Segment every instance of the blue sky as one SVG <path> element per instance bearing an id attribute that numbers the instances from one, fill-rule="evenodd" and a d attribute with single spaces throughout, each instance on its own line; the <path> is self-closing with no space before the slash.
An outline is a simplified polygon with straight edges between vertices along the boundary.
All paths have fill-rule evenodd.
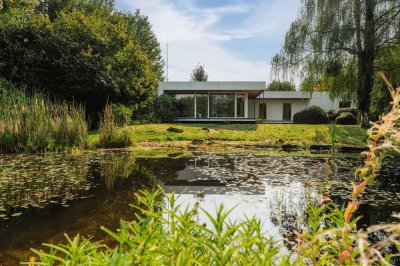
<path id="1" fill-rule="evenodd" d="M 209 80 L 263 80 L 270 81 L 270 65 L 271 57 L 280 50 L 285 34 L 291 23 L 296 17 L 300 4 L 299 0 L 213 0 L 116 0 L 117 9 L 128 11 L 134 11 L 139 8 L 142 14 L 147 15 L 160 42 L 164 59 L 166 55 L 166 44 L 169 43 L 169 80 L 175 80 L 182 81 L 189 80 L 192 69 L 199 63 L 204 65 L 209 75 Z"/>

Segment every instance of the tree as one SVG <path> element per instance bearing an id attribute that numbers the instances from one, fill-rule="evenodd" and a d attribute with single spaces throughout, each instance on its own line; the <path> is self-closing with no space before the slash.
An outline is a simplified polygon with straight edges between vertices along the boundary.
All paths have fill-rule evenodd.
<path id="1" fill-rule="evenodd" d="M 371 92 L 374 84 L 376 72 L 380 70 L 376 66 L 376 59 L 383 50 L 390 49 L 399 43 L 400 29 L 400 2 L 396 0 L 303 0 L 299 18 L 292 23 L 285 39 L 282 52 L 274 57 L 272 61 L 274 70 L 283 72 L 301 70 L 299 75 L 317 83 L 323 79 L 330 79 L 328 83 L 332 86 L 351 88 L 355 83 L 359 110 L 361 114 L 361 124 L 366 127 L 369 122 L 369 110 L 371 99 Z"/>
<path id="2" fill-rule="evenodd" d="M 191 80 L 194 81 L 208 81 L 208 75 L 205 71 L 204 65 L 197 65 L 195 69 L 193 71 L 191 75 Z"/>
<path id="3" fill-rule="evenodd" d="M 296 91 L 296 85 L 288 81 L 280 81 L 274 80 L 267 86 L 267 90 L 272 91 Z"/>
<path id="4" fill-rule="evenodd" d="M 1 11 L 7 15 L 6 20 L 0 15 L 0 75 L 10 81 L 27 87 L 41 90 L 56 98 L 81 102 L 85 104 L 89 113 L 96 115 L 102 110 L 107 102 L 124 104 L 137 113 L 147 113 L 143 111 L 151 105 L 156 96 L 157 83 L 162 79 L 162 61 L 158 43 L 146 18 L 138 13 L 133 14 L 116 12 L 112 6 L 113 0 L 71 0 L 65 1 L 49 0 L 40 2 L 46 6 L 26 7 L 22 8 L 16 7 Z"/>

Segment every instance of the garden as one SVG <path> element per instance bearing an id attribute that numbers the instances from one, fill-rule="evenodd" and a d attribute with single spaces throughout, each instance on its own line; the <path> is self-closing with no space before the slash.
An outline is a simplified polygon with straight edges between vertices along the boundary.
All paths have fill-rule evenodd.
<path id="1" fill-rule="evenodd" d="M 333 99 L 341 99 L 355 104 L 355 108 L 325 109 L 312 105 L 294 114 L 291 123 L 266 123 L 257 119 L 251 124 L 229 123 L 178 123 L 174 121 L 183 105 L 178 98 L 157 95 L 158 84 L 168 79 L 158 37 L 149 18 L 138 10 L 131 12 L 122 10 L 119 1 L 106 0 L 28 1 L 0 0 L 0 266 L 17 265 L 327 265 L 400 265 L 400 124 L 399 51 L 400 7 L 396 1 L 322 1 L 310 0 L 302 1 L 298 17 L 290 26 L 280 53 L 271 58 L 271 63 L 275 79 L 264 89 L 274 91 L 294 91 L 297 87 L 290 82 L 278 80 L 291 73 L 300 76 L 299 91 L 306 93 L 323 92 Z M 198 65 L 191 75 L 192 82 L 206 82 L 208 78 L 204 65 Z"/>

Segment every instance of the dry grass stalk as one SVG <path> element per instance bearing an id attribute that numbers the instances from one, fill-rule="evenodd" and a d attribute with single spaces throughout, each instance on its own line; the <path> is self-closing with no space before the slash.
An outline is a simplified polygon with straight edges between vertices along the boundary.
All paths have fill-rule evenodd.
<path id="1" fill-rule="evenodd" d="M 355 176 L 359 183 L 353 184 L 352 200 L 348 204 L 344 214 L 345 223 L 342 229 L 342 241 L 340 249 L 340 263 L 345 264 L 352 262 L 351 254 L 353 249 L 352 244 L 348 236 L 350 227 L 349 225 L 355 212 L 358 208 L 359 204 L 358 198 L 362 194 L 369 183 L 376 178 L 377 174 L 381 168 L 382 159 L 392 154 L 400 154 L 400 88 L 394 89 L 382 73 L 382 78 L 386 83 L 393 100 L 391 110 L 380 118 L 379 122 L 373 123 L 369 131 L 369 138 L 368 143 L 369 147 L 369 151 L 365 152 L 366 159 L 364 166 L 356 171 Z M 382 263 L 386 263 L 381 254 L 382 248 L 386 246 L 388 242 L 384 243 L 378 243 L 369 247 L 365 234 L 362 238 L 360 234 L 359 247 L 361 254 L 361 262 L 366 265 L 378 259 Z M 381 227 L 377 226 L 369 228 L 369 232 L 379 229 L 387 231 L 391 234 L 388 240 L 392 245 L 396 242 L 395 238 L 399 236 L 400 229 L 400 225 L 388 225 Z"/>

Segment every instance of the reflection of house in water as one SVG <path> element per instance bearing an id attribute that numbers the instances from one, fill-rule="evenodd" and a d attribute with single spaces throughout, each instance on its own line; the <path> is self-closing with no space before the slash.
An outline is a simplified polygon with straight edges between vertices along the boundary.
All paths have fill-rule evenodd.
<path id="1" fill-rule="evenodd" d="M 262 195 L 263 191 L 262 186 L 250 186 L 246 185 L 249 180 L 253 182 L 258 178 L 253 174 L 243 173 L 242 164 L 235 159 L 223 157 L 218 157 L 212 158 L 209 157 L 205 158 L 194 158 L 188 161 L 185 168 L 176 172 L 177 178 L 173 180 L 164 181 L 164 188 L 167 192 L 188 193 L 221 194 L 232 193 L 241 191 L 245 194 L 253 194 Z"/>

